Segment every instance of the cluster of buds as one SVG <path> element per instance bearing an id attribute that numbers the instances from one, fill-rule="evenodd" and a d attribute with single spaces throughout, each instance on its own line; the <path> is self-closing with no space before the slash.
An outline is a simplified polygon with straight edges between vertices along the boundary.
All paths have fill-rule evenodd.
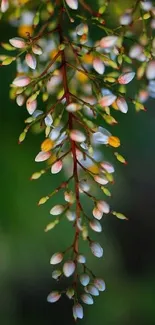
<path id="1" fill-rule="evenodd" d="M 15 100 L 18 106 L 25 106 L 29 115 L 25 122 L 25 127 L 19 138 L 19 143 L 24 141 L 29 130 L 36 130 L 44 136 L 40 148 L 36 153 L 35 161 L 39 163 L 46 161 L 46 167 L 36 172 L 31 177 L 32 181 L 38 179 L 47 172 L 54 174 L 62 173 L 67 178 L 51 192 L 40 199 L 38 205 L 42 205 L 61 191 L 64 195 L 60 204 L 52 206 L 50 212 L 52 219 L 45 229 L 46 233 L 54 228 L 65 218 L 72 223 L 74 235 L 73 242 L 64 252 L 54 253 L 50 260 L 50 264 L 57 267 L 52 272 L 53 279 L 60 280 L 64 277 L 71 278 L 71 285 L 63 291 L 53 291 L 48 295 L 47 300 L 52 303 L 58 301 L 62 294 L 66 294 L 68 298 L 73 300 L 73 315 L 75 319 L 84 317 L 82 303 L 90 305 L 94 302 L 94 297 L 99 295 L 99 292 L 105 290 L 104 280 L 94 274 L 87 265 L 86 258 L 80 250 L 79 239 L 81 238 L 88 244 L 93 255 L 99 258 L 103 257 L 103 249 L 100 244 L 92 239 L 92 232 L 102 233 L 102 217 L 111 214 L 121 220 L 127 220 L 125 215 L 112 209 L 107 201 L 111 194 L 108 185 L 114 183 L 114 166 L 105 157 L 104 148 L 108 147 L 120 163 L 127 164 L 126 159 L 117 151 L 121 144 L 120 140 L 116 134 L 111 131 L 111 127 L 117 123 L 115 111 L 125 114 L 134 106 L 136 111 L 145 110 L 144 104 L 149 96 L 155 97 L 155 39 L 152 34 L 155 27 L 155 9 L 151 1 L 133 1 L 133 5 L 122 13 L 112 29 L 106 20 L 109 1 L 104 1 L 101 7 L 96 11 L 83 0 L 58 0 L 53 2 L 45 0 L 41 1 L 17 0 L 1 0 L 0 10 L 2 19 L 7 19 L 12 25 L 17 27 L 18 35 L 10 39 L 8 43 L 1 43 L 4 52 L 0 56 L 1 66 L 6 66 L 16 61 L 17 73 L 11 84 L 10 97 Z M 93 40 L 90 33 L 90 27 L 102 31 L 102 36 Z M 136 80 L 137 86 L 132 98 L 128 95 L 128 85 Z M 92 202 L 87 207 L 83 207 L 83 196 Z M 4 50 L 10 53 L 5 55 Z M 67 21 L 67 29 L 64 27 Z"/>

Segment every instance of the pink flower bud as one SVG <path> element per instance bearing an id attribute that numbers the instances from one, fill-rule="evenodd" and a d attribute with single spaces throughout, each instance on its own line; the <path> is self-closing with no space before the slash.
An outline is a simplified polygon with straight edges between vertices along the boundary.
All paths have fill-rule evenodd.
<path id="1" fill-rule="evenodd" d="M 99 176 L 97 174 L 94 178 L 94 180 L 98 183 L 102 185 L 106 185 L 108 183 L 108 179 L 104 176 L 103 175 Z"/>
<path id="2" fill-rule="evenodd" d="M 76 320 L 78 318 L 81 319 L 83 318 L 83 306 L 82 308 L 81 304 L 78 303 L 74 305 L 73 308 L 73 315 Z"/>
<path id="3" fill-rule="evenodd" d="M 113 47 L 116 43 L 118 39 L 118 37 L 116 36 L 105 36 L 107 37 L 103 37 L 100 41 L 100 47 L 103 48 L 109 48 Z"/>
<path id="4" fill-rule="evenodd" d="M 25 76 L 20 76 L 16 78 L 15 78 L 13 82 L 13 86 L 14 85 L 18 87 L 24 87 L 28 85 L 31 81 L 31 79 L 29 77 Z"/>
<path id="5" fill-rule="evenodd" d="M 90 281 L 90 279 L 89 275 L 84 273 L 85 274 L 80 275 L 80 281 L 83 286 L 87 286 Z"/>
<path id="6" fill-rule="evenodd" d="M 118 97 L 116 101 L 116 103 L 119 109 L 122 113 L 127 113 L 128 109 L 128 106 L 126 100 L 122 97 Z"/>
<path id="7" fill-rule="evenodd" d="M 55 265 L 60 263 L 63 259 L 63 254 L 59 252 L 58 252 L 54 254 L 53 254 L 50 260 L 50 264 Z"/>
<path id="8" fill-rule="evenodd" d="M 9 1 L 7 0 L 2 0 L 1 3 L 1 8 L 0 9 L 2 13 L 4 13 L 8 10 L 9 6 Z"/>
<path id="9" fill-rule="evenodd" d="M 103 215 L 103 214 L 96 206 L 93 210 L 93 214 L 94 218 L 99 219 L 97 220 L 101 220 Z"/>
<path id="10" fill-rule="evenodd" d="M 99 278 L 95 278 L 94 283 L 94 284 L 99 291 L 105 291 L 106 288 L 104 280 Z"/>
<path id="11" fill-rule="evenodd" d="M 135 76 L 135 72 L 128 72 L 126 73 L 125 73 L 119 76 L 118 80 L 119 84 L 127 84 L 131 82 Z"/>
<path id="12" fill-rule="evenodd" d="M 34 44 L 33 46 L 32 44 L 32 49 L 33 53 L 37 55 L 41 55 L 43 52 L 40 46 L 36 44 Z"/>
<path id="13" fill-rule="evenodd" d="M 58 291 L 54 291 L 52 292 L 48 295 L 47 300 L 48 302 L 52 303 L 56 302 L 60 299 L 61 295 Z"/>
<path id="14" fill-rule="evenodd" d="M 26 45 L 25 40 L 22 38 L 16 37 L 14 38 L 13 38 L 9 40 L 10 44 L 16 48 L 20 48 L 21 49 L 25 47 Z"/>
<path id="15" fill-rule="evenodd" d="M 63 161 L 59 160 L 53 164 L 51 168 L 51 172 L 52 174 L 56 174 L 60 172 L 63 166 L 62 162 Z"/>
<path id="16" fill-rule="evenodd" d="M 149 79 L 150 80 L 155 78 L 155 60 L 153 60 L 149 62 L 146 69 L 146 75 L 147 79 Z"/>
<path id="17" fill-rule="evenodd" d="M 25 101 L 25 97 L 24 96 L 20 94 L 20 96 L 19 94 L 16 98 L 16 101 L 18 106 L 22 106 L 23 105 Z"/>
<path id="18" fill-rule="evenodd" d="M 99 290 L 93 285 L 88 285 L 87 290 L 90 294 L 94 296 L 98 296 L 99 294 Z"/>
<path id="19" fill-rule="evenodd" d="M 81 300 L 86 304 L 91 305 L 94 303 L 92 296 L 89 294 L 82 294 L 81 296 Z"/>
<path id="20" fill-rule="evenodd" d="M 97 73 L 102 75 L 104 73 L 105 69 L 105 67 L 101 59 L 99 58 L 95 58 L 93 61 L 93 67 L 94 69 Z"/>
<path id="21" fill-rule="evenodd" d="M 108 214 L 110 211 L 110 207 L 108 203 L 104 201 L 98 201 L 97 204 L 97 208 L 103 213 Z"/>
<path id="22" fill-rule="evenodd" d="M 105 161 L 100 164 L 103 169 L 105 169 L 107 173 L 112 174 L 110 173 L 114 173 L 115 170 L 113 166 L 108 162 Z"/>
<path id="23" fill-rule="evenodd" d="M 80 254 L 80 255 L 77 256 L 77 259 L 78 263 L 85 264 L 86 262 L 86 257 Z"/>
<path id="24" fill-rule="evenodd" d="M 77 10 L 78 6 L 78 0 L 65 0 L 67 4 L 71 9 L 76 10 Z"/>
<path id="25" fill-rule="evenodd" d="M 113 104 L 117 97 L 115 95 L 111 94 L 110 95 L 106 95 L 101 98 L 99 102 L 99 104 L 103 107 L 109 106 Z"/>
<path id="26" fill-rule="evenodd" d="M 35 56 L 29 53 L 27 53 L 25 57 L 25 60 L 27 64 L 31 69 L 35 70 L 36 68 L 37 62 Z"/>
<path id="27" fill-rule="evenodd" d="M 84 142 L 86 139 L 86 137 L 81 131 L 77 130 L 72 130 L 70 133 L 70 137 L 73 141 L 78 142 Z"/>
<path id="28" fill-rule="evenodd" d="M 103 249 L 100 245 L 99 243 L 94 242 L 93 241 L 90 245 L 91 250 L 94 256 L 99 257 L 97 258 L 101 258 L 103 255 Z"/>
<path id="29" fill-rule="evenodd" d="M 65 207 L 62 205 L 56 205 L 50 210 L 50 214 L 54 215 L 58 215 L 62 214 L 63 210 L 64 212 Z"/>
<path id="30" fill-rule="evenodd" d="M 36 162 L 42 162 L 48 160 L 46 159 L 50 159 L 48 158 L 52 155 L 51 154 L 50 152 L 46 152 L 40 151 L 42 152 L 39 152 L 35 159 Z"/>
<path id="31" fill-rule="evenodd" d="M 100 222 L 96 220 L 92 220 L 91 222 L 90 220 L 89 226 L 90 224 L 90 228 L 96 232 L 102 232 L 102 227 L 100 223 L 98 223 Z"/>
<path id="32" fill-rule="evenodd" d="M 74 273 L 75 269 L 75 264 L 72 260 L 68 260 L 70 261 L 65 262 L 63 266 L 63 272 L 66 277 L 69 277 Z"/>
<path id="33" fill-rule="evenodd" d="M 26 107 L 29 114 L 32 115 L 36 109 L 37 107 L 37 101 L 36 100 L 30 101 L 29 98 L 26 102 Z"/>

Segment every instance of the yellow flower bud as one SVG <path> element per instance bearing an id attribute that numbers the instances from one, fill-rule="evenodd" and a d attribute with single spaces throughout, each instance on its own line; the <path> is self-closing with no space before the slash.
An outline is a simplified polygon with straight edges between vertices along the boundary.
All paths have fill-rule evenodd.
<path id="1" fill-rule="evenodd" d="M 45 139 L 41 145 L 41 150 L 45 152 L 46 152 L 50 151 L 53 147 L 54 145 L 54 141 L 50 140 L 52 139 L 46 138 L 48 139 Z"/>
<path id="2" fill-rule="evenodd" d="M 108 144 L 111 146 L 116 148 L 120 146 L 120 139 L 118 137 L 114 136 L 110 136 L 108 139 Z"/>

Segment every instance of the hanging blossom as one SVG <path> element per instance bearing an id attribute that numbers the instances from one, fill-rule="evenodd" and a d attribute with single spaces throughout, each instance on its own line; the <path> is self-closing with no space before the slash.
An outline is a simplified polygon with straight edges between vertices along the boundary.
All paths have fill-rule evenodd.
<path id="1" fill-rule="evenodd" d="M 10 97 L 15 100 L 18 106 L 24 106 L 28 114 L 23 132 L 19 135 L 19 143 L 24 141 L 29 130 L 33 130 L 35 125 L 42 134 L 42 141 L 34 158 L 37 163 L 45 162 L 46 166 L 32 174 L 31 179 L 36 180 L 46 173 L 59 174 L 67 178 L 50 193 L 39 199 L 38 205 L 42 205 L 60 192 L 64 194 L 59 204 L 53 206 L 51 199 L 51 221 L 45 228 L 45 233 L 58 226 L 63 217 L 73 225 L 74 240 L 63 252 L 53 252 L 50 262 L 53 269 L 52 278 L 58 281 L 65 277 L 70 278 L 70 285 L 63 291 L 55 289 L 48 294 L 47 301 L 51 303 L 57 302 L 64 294 L 73 301 L 73 316 L 75 320 L 83 318 L 83 304 L 92 305 L 96 297 L 106 288 L 104 280 L 90 269 L 86 258 L 81 250 L 79 243 L 81 237 L 90 248 L 90 252 L 97 258 L 103 258 L 103 249 L 99 242 L 93 239 L 93 232 L 102 233 L 102 218 L 110 214 L 121 220 L 127 220 L 125 215 L 112 209 L 109 202 L 110 193 L 109 184 L 114 184 L 114 176 L 115 168 L 106 158 L 103 148 L 108 147 L 118 161 L 126 165 L 126 160 L 118 150 L 122 144 L 113 125 L 117 124 L 116 115 L 121 113 L 125 114 L 135 106 L 136 111 L 145 110 L 145 103 L 150 95 L 155 98 L 155 39 L 151 33 L 155 28 L 155 8 L 151 1 L 136 1 L 130 8 L 126 8 L 116 20 L 117 22 L 113 29 L 109 26 L 108 1 L 96 11 L 83 0 L 45 1 L 37 1 L 21 0 L 1 0 L 0 5 L 1 19 L 8 20 L 12 26 L 16 26 L 18 34 L 11 38 L 7 43 L 2 42 L 3 54 L 0 55 L 1 67 L 16 62 L 17 72 L 11 84 Z M 100 35 L 95 32 L 96 40 L 92 40 L 89 30 L 93 30 L 94 26 L 99 29 Z M 128 85 L 137 83 L 132 97 L 128 95 Z M 86 198 L 92 202 L 84 207 L 81 201 L 81 196 Z M 134 28 L 135 23 L 140 28 Z"/>

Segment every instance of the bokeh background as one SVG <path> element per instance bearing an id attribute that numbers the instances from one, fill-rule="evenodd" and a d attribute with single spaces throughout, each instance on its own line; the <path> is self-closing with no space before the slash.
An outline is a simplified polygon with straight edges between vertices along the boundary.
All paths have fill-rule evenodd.
<path id="1" fill-rule="evenodd" d="M 40 208 L 36 204 L 40 197 L 50 192 L 58 178 L 54 178 L 50 175 L 43 176 L 39 181 L 29 182 L 31 174 L 38 169 L 34 160 L 40 146 L 41 137 L 30 133 L 23 145 L 18 146 L 18 137 L 22 130 L 24 125 L 23 121 L 27 115 L 24 109 L 19 107 L 9 99 L 9 84 L 15 76 L 15 66 L 0 69 L 0 140 L 1 144 L 0 171 L 0 267 L 0 321 L 2 325 L 35 325 L 64 324 L 69 325 L 74 324 L 72 317 L 70 300 L 63 298 L 56 304 L 47 304 L 46 299 L 49 292 L 57 286 L 51 277 L 52 269 L 49 263 L 50 256 L 56 251 L 62 250 L 72 239 L 72 227 L 65 221 L 51 232 L 44 234 L 44 228 L 51 219 L 48 212 L 52 202 Z M 114 161 L 116 168 L 115 184 L 112 190 L 113 195 L 111 201 L 112 207 L 128 216 L 130 221 L 121 221 L 111 216 L 106 217 L 103 222 L 103 232 L 100 236 L 100 242 L 104 248 L 104 259 L 99 261 L 89 253 L 88 262 L 97 274 L 106 280 L 107 290 L 98 297 L 94 305 L 85 307 L 85 317 L 80 323 L 86 325 L 155 325 L 155 319 L 155 177 L 155 103 L 152 99 L 146 103 L 148 112 L 136 113 L 132 104 L 127 115 L 118 115 L 119 124 L 115 128 L 115 134 L 122 138 L 122 152 L 128 160 L 128 165 L 124 166 Z M 16 29 L 5 24 L 1 24 L 0 31 L 0 40 L 6 41 L 7 39 L 16 35 Z M 130 92 L 134 91 L 131 87 Z"/>

